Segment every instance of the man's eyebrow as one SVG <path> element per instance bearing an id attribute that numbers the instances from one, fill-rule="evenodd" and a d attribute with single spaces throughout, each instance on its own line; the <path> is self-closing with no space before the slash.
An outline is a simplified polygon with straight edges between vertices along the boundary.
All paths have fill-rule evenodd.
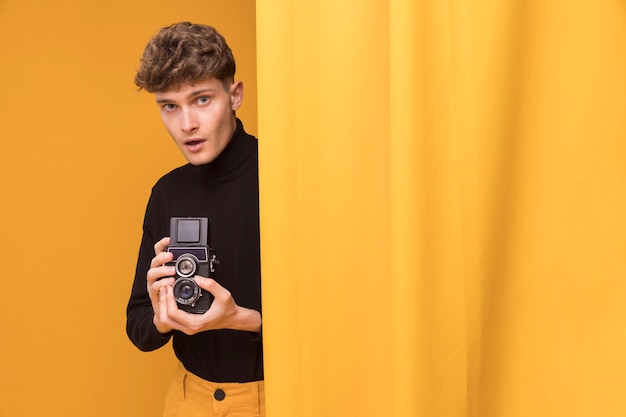
<path id="1" fill-rule="evenodd" d="M 208 88 L 206 88 L 195 90 L 188 94 L 186 97 L 188 100 L 199 95 L 207 93 L 212 92 L 215 90 L 209 86 Z M 166 97 L 164 98 L 160 98 L 156 100 L 156 103 L 159 104 L 170 103 L 174 101 Z"/>
<path id="2" fill-rule="evenodd" d="M 190 99 L 196 96 L 214 91 L 214 88 L 208 87 L 205 88 L 197 90 L 195 90 L 188 94 L 186 98 L 189 99 Z"/>

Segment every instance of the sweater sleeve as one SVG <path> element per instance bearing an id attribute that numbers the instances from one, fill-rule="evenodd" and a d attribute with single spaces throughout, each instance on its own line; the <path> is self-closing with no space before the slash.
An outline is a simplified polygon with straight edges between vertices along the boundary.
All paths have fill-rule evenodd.
<path id="1" fill-rule="evenodd" d="M 143 351 L 151 351 L 159 348 L 166 344 L 171 337 L 171 332 L 167 334 L 160 333 L 153 324 L 154 313 L 147 290 L 147 283 L 146 278 L 152 258 L 155 256 L 154 245 L 156 242 L 150 229 L 150 220 L 153 216 L 155 207 L 154 202 L 154 191 L 147 206 L 143 229 L 143 234 L 138 257 L 134 280 L 129 301 L 127 307 L 127 318 L 126 329 L 128 337 L 137 348 Z"/>

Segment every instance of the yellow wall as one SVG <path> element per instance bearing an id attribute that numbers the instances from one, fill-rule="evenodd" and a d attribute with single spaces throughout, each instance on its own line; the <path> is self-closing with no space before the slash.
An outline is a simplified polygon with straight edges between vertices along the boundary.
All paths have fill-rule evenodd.
<path id="1" fill-rule="evenodd" d="M 74 416 L 154 416 L 160 413 L 162 398 L 175 364 L 170 346 L 150 354 L 138 352 L 125 336 L 125 311 L 140 237 L 142 216 L 151 185 L 161 174 L 184 162 L 163 128 L 151 95 L 135 91 L 133 75 L 144 45 L 159 27 L 184 19 L 215 25 L 226 36 L 238 60 L 238 77 L 246 84 L 246 100 L 239 114 L 250 132 L 256 134 L 255 9 L 253 0 L 167 2 L 150 0 L 93 2 L 76 0 L 36 1 L 3 0 L 0 4 L 0 121 L 2 148 L 0 153 L 2 244 L 2 299 L 0 303 L 0 415 L 13 417 L 43 415 Z"/>

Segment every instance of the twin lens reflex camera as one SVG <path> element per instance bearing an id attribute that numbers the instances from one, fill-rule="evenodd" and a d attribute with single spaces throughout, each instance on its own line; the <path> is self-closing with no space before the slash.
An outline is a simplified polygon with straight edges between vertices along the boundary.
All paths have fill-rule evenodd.
<path id="1" fill-rule="evenodd" d="M 219 262 L 216 257 L 215 252 L 209 245 L 209 219 L 205 217 L 172 217 L 170 223 L 170 244 L 166 250 L 174 255 L 172 262 L 166 264 L 175 267 L 175 282 L 173 287 L 174 295 L 180 309 L 191 313 L 202 314 L 208 310 L 213 300 L 212 294 L 199 287 L 194 279 L 195 274 L 205 277 L 214 278 L 215 272 L 215 267 Z"/>

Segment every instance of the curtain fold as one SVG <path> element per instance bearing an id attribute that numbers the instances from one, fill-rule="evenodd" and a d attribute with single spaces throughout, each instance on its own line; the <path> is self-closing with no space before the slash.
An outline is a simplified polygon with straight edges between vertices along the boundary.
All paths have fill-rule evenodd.
<path id="1" fill-rule="evenodd" d="M 626 4 L 617 0 L 596 2 L 448 1 L 330 1 L 258 0 L 257 23 L 262 257 L 268 415 L 280 416 L 589 416 L 626 414 L 626 359 L 626 307 L 622 300 L 626 284 L 626 218 L 626 121 Z"/>

